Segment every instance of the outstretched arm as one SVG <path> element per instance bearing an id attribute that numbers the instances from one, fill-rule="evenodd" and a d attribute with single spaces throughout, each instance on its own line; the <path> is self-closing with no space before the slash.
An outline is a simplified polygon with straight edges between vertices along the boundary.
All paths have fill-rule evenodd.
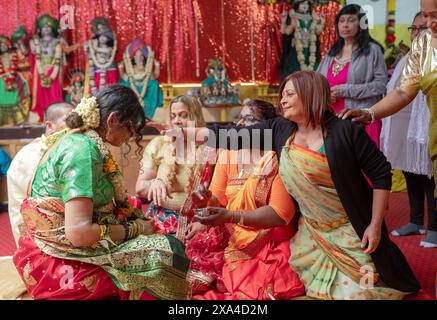
<path id="1" fill-rule="evenodd" d="M 391 92 L 384 98 L 373 106 L 371 109 L 375 115 L 375 120 L 380 119 L 392 115 L 396 113 L 405 107 L 414 100 L 416 95 L 412 92 L 401 91 L 400 89 L 396 89 Z M 370 123 L 371 119 L 371 114 L 365 110 L 359 109 L 343 109 L 338 115 L 338 117 L 343 119 L 352 118 L 352 121 L 356 122 L 365 123 Z"/>

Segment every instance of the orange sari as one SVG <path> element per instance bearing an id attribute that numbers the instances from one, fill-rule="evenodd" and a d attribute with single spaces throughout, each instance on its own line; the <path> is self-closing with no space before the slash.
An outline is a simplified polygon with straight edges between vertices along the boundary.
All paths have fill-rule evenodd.
<path id="1" fill-rule="evenodd" d="M 294 223 L 290 223 L 294 217 L 295 207 L 278 174 L 278 162 L 274 152 L 268 152 L 260 160 L 256 166 L 254 172 L 246 177 L 238 177 L 237 165 L 231 163 L 230 159 L 236 155 L 236 151 L 224 151 L 220 156 L 210 187 L 211 191 L 228 210 L 235 211 L 251 211 L 266 205 L 271 206 L 288 225 L 266 229 L 256 229 L 235 224 L 229 224 L 225 227 L 210 228 L 206 233 L 210 236 L 214 234 L 211 229 L 220 229 L 219 235 L 223 237 L 223 230 L 230 234 L 221 257 L 223 259 L 220 278 L 201 293 L 192 295 L 194 299 L 247 299 L 254 300 L 287 299 L 304 294 L 304 287 L 297 275 L 291 268 L 288 262 L 290 255 L 290 240 L 296 232 L 296 227 Z M 190 258 L 190 242 L 187 246 L 187 254 Z"/>

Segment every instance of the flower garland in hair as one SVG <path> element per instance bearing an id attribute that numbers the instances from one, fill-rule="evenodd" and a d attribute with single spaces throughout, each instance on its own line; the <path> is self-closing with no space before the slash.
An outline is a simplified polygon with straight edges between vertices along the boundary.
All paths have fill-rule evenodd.
<path id="1" fill-rule="evenodd" d="M 87 97 L 83 97 L 80 102 L 73 111 L 81 117 L 83 121 L 83 125 L 80 129 L 86 130 L 98 128 L 100 124 L 100 114 L 97 103 L 96 97 L 92 97 L 88 98 Z"/>
<path id="2" fill-rule="evenodd" d="M 100 114 L 96 98 L 92 97 L 90 98 L 82 98 L 81 103 L 72 111 L 80 115 L 84 123 L 81 129 L 86 131 L 83 133 L 94 142 L 102 155 L 103 161 L 103 170 L 107 175 L 114 189 L 114 199 L 116 207 L 117 220 L 122 221 L 131 218 L 144 217 L 144 214 L 138 209 L 133 208 L 128 201 L 127 192 L 124 186 L 124 182 L 122 174 L 110 151 L 103 140 L 95 130 L 100 124 Z"/>

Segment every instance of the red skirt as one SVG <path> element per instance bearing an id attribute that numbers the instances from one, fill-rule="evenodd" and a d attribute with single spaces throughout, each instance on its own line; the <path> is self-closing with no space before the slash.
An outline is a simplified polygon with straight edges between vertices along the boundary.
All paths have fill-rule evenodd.
<path id="1" fill-rule="evenodd" d="M 211 261 L 202 262 L 200 256 L 205 256 L 205 252 L 198 250 L 193 250 L 196 246 L 192 243 L 187 243 L 187 256 L 198 263 L 192 263 L 193 267 L 210 278 L 214 281 L 206 291 L 200 292 L 193 291 L 193 299 L 222 300 L 255 300 L 288 299 L 306 294 L 305 288 L 298 276 L 292 269 L 288 261 L 290 257 L 290 240 L 295 232 L 291 226 L 273 228 L 268 239 L 251 258 L 238 260 L 233 262 L 221 262 L 221 272 L 217 272 L 218 261 L 211 267 Z M 223 254 L 217 246 L 205 246 L 203 251 L 208 251 L 219 261 Z M 196 235 L 193 239 L 204 236 L 212 244 L 216 243 L 210 238 L 214 233 L 210 230 L 201 234 Z M 223 229 L 221 225 L 219 235 L 223 237 Z"/>
<path id="2" fill-rule="evenodd" d="M 98 266 L 73 260 L 64 259 L 53 257 L 43 253 L 36 245 L 32 239 L 28 236 L 19 238 L 19 246 L 14 254 L 13 261 L 29 293 L 33 299 L 68 300 L 97 300 L 108 299 L 123 300 L 131 298 L 131 292 L 120 290 L 102 268 Z M 139 299 L 144 300 L 156 300 L 158 299 L 145 291 L 140 294 Z"/>

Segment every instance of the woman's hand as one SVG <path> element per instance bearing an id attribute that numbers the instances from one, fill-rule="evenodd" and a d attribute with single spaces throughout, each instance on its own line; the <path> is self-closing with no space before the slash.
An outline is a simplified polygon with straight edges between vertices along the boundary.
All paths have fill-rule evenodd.
<path id="1" fill-rule="evenodd" d="M 371 117 L 370 113 L 360 109 L 349 109 L 345 108 L 339 112 L 337 116 L 342 119 L 352 118 L 352 121 L 365 124 L 369 124 L 371 121 Z"/>
<path id="2" fill-rule="evenodd" d="M 207 229 L 207 226 L 199 222 L 194 222 L 190 224 L 187 231 L 186 239 L 188 240 L 198 233 L 203 231 Z"/>
<path id="3" fill-rule="evenodd" d="M 341 91 L 341 87 L 339 86 L 335 86 L 331 88 L 331 99 L 334 104 L 339 96 L 340 97 L 341 97 L 340 93 Z"/>
<path id="4" fill-rule="evenodd" d="M 200 215 L 197 214 L 193 217 L 195 217 L 195 221 L 199 221 L 200 223 L 215 226 L 220 225 L 231 222 L 232 215 L 231 212 L 223 208 L 211 207 L 207 207 L 202 210 L 204 214 Z"/>
<path id="5" fill-rule="evenodd" d="M 192 193 L 192 199 L 198 208 L 202 208 L 207 206 L 210 199 L 211 199 L 212 193 L 208 188 L 209 187 L 209 183 L 208 182 L 204 182 L 204 183 L 198 186 Z"/>
<path id="6" fill-rule="evenodd" d="M 136 223 L 141 224 L 144 226 L 144 233 L 141 234 L 145 235 L 149 235 L 154 233 L 154 227 L 155 221 L 153 220 L 146 220 L 139 218 L 135 220 Z"/>
<path id="7" fill-rule="evenodd" d="M 368 248 L 364 250 L 364 253 L 369 254 L 373 253 L 377 248 L 380 242 L 381 238 L 381 226 L 370 224 L 365 231 L 362 239 L 361 248 L 365 249 L 367 245 L 367 247 Z"/>
<path id="8" fill-rule="evenodd" d="M 149 201 L 153 200 L 154 204 L 160 206 L 162 206 L 162 202 L 166 200 L 168 198 L 172 198 L 171 194 L 168 190 L 167 187 L 163 181 L 159 179 L 154 179 L 150 182 L 150 186 L 149 188 L 147 197 Z"/>

